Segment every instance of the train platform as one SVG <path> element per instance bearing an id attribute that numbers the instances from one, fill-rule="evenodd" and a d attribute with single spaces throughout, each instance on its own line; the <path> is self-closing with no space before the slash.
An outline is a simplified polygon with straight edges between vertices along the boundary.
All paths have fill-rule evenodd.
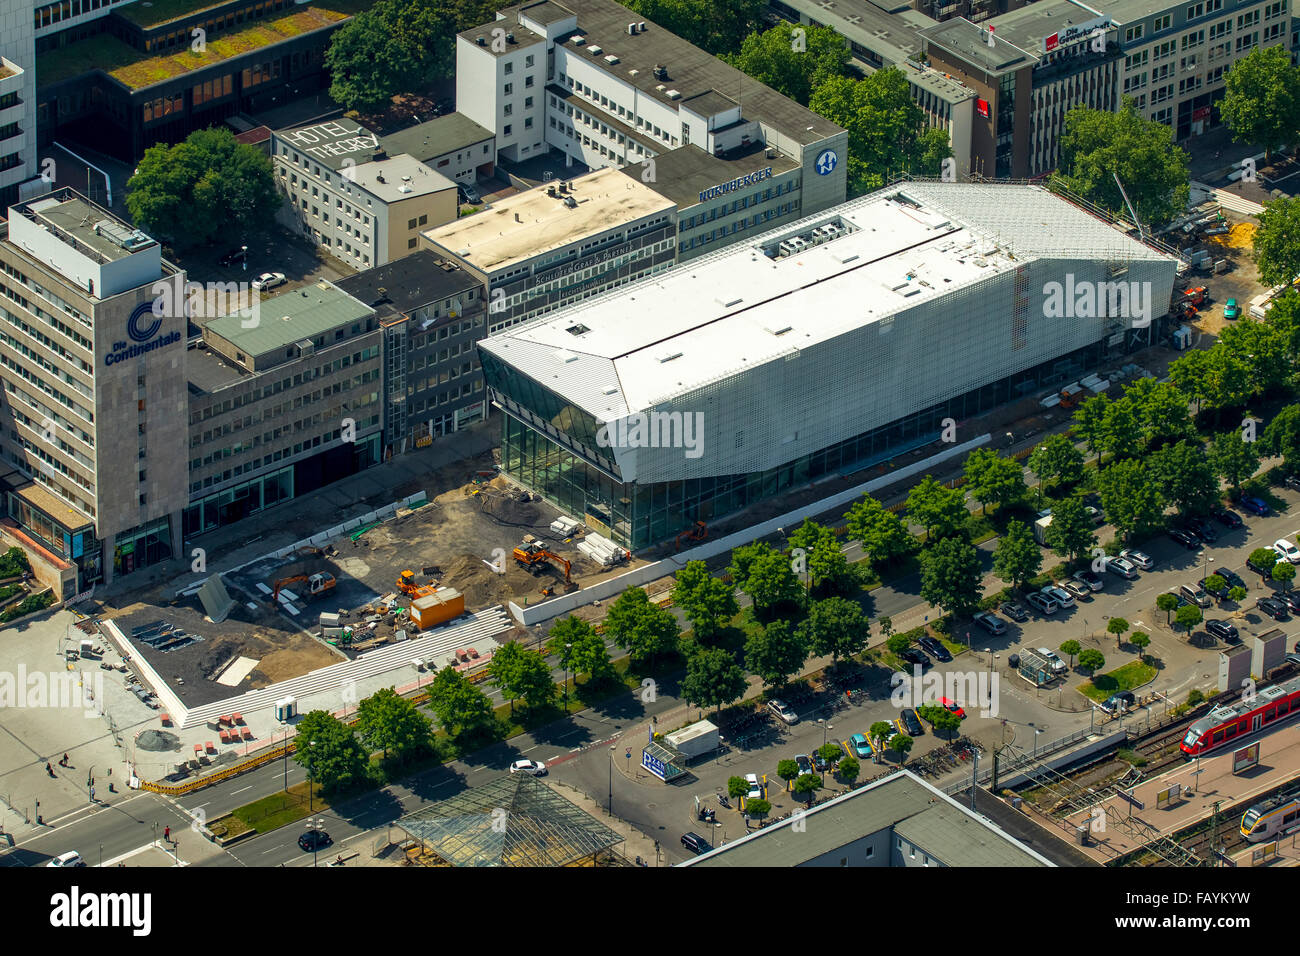
<path id="1" fill-rule="evenodd" d="M 1252 734 L 1208 757 L 1191 760 L 1126 790 L 1136 803 L 1115 794 L 1096 807 L 1070 815 L 1063 821 L 1036 813 L 1030 815 L 1057 836 L 1073 837 L 1080 826 L 1089 826 L 1089 841 L 1078 849 L 1101 863 L 1111 862 L 1163 836 L 1168 836 L 1211 818 L 1217 810 L 1220 816 L 1219 833 L 1237 833 L 1244 806 L 1229 818 L 1227 810 L 1285 784 L 1300 775 L 1300 722 L 1294 722 L 1263 735 Z M 1260 745 L 1259 764 L 1236 774 L 1232 772 L 1232 752 L 1259 741 Z M 1279 863 L 1295 864 L 1299 851 L 1289 835 L 1279 848 Z M 1171 800 L 1168 792 L 1177 783 L 1181 795 Z M 1244 865 L 1251 865 L 1251 850 L 1243 848 Z"/>

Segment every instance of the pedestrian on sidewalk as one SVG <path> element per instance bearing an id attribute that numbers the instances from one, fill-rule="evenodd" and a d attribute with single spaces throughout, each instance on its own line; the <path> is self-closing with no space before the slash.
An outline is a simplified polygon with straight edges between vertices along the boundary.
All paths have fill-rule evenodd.
<path id="1" fill-rule="evenodd" d="M 165 825 L 164 832 L 164 842 L 170 842 L 170 827 Z"/>

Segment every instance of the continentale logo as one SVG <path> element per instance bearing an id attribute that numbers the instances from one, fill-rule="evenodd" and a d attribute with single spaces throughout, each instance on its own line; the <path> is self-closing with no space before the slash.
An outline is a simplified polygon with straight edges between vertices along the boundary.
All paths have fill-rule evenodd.
<path id="1" fill-rule="evenodd" d="M 114 342 L 111 351 L 103 357 L 105 366 L 116 364 L 180 341 L 182 337 L 181 332 L 175 331 L 159 336 L 164 316 L 174 314 L 160 307 L 160 299 L 155 288 L 155 298 L 140 303 L 131 313 L 126 324 L 127 336 L 134 344 L 123 341 Z M 146 322 L 146 315 L 151 317 Z"/>
<path id="2" fill-rule="evenodd" d="M 135 308 L 128 319 L 127 328 L 128 335 L 134 342 L 145 342 L 154 337 L 158 332 L 162 323 L 161 318 L 154 314 L 154 302 L 151 300 L 143 302 Z M 151 316 L 151 322 L 142 329 L 139 321 L 147 314 Z"/>

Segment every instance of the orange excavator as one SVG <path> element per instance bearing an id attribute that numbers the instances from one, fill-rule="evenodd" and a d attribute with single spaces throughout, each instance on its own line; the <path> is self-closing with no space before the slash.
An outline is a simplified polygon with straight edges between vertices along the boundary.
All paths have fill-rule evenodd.
<path id="1" fill-rule="evenodd" d="M 680 551 L 683 540 L 698 541 L 704 540 L 708 535 L 708 529 L 707 524 L 703 521 L 696 521 L 692 528 L 684 530 L 677 535 L 675 541 L 675 550 Z"/>
<path id="2" fill-rule="evenodd" d="M 293 583 L 302 582 L 308 582 L 308 591 L 307 596 L 314 597 L 324 593 L 335 586 L 336 580 L 333 575 L 325 572 L 308 575 L 295 575 L 276 581 L 273 590 L 272 603 L 276 604 L 282 589 Z"/>
<path id="3" fill-rule="evenodd" d="M 397 589 L 413 600 L 436 592 L 437 588 L 432 585 L 416 585 L 414 572 L 410 570 L 404 570 L 396 582 Z"/>
<path id="4" fill-rule="evenodd" d="M 546 563 L 553 563 L 564 571 L 564 580 L 566 585 L 571 584 L 571 562 L 559 555 L 546 549 L 541 544 L 533 543 L 513 550 L 512 555 L 515 560 L 532 574 L 537 575 L 542 571 Z"/>

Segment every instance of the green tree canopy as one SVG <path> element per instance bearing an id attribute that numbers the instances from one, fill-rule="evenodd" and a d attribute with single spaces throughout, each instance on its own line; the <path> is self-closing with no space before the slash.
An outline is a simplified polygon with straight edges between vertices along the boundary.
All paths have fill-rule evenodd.
<path id="1" fill-rule="evenodd" d="M 1022 467 L 1017 461 L 1002 457 L 993 449 L 984 448 L 974 451 L 966 460 L 964 471 L 973 498 L 981 503 L 983 509 L 986 513 L 988 504 L 992 503 L 1004 507 L 1022 500 L 1027 492 Z"/>
<path id="2" fill-rule="evenodd" d="M 523 699 L 531 709 L 541 709 L 554 702 L 557 690 L 545 660 L 538 652 L 525 649 L 517 642 L 507 642 L 496 651 L 488 665 L 489 677 L 511 703 L 512 713 L 515 699 Z"/>
<path id="3" fill-rule="evenodd" d="M 745 673 L 726 650 L 719 648 L 697 650 L 687 661 L 687 672 L 681 684 L 681 694 L 684 700 L 701 708 L 718 708 L 741 697 L 746 687 Z"/>
<path id="4" fill-rule="evenodd" d="M 964 616 L 977 607 L 981 594 L 982 572 L 976 548 L 964 540 L 953 538 L 945 538 L 927 546 L 921 553 L 921 597 L 933 606 L 937 605 L 957 616 Z"/>
<path id="5" fill-rule="evenodd" d="M 1105 421 L 1111 400 L 1103 393 L 1087 399 L 1075 410 L 1073 417 L 1077 434 L 1085 441 L 1090 453 L 1099 453 L 1105 445 Z"/>
<path id="6" fill-rule="evenodd" d="M 652 665 L 658 655 L 671 653 L 678 649 L 680 629 L 676 619 L 670 611 L 650 601 L 643 588 L 628 588 L 609 607 L 604 624 L 604 632 L 619 646 L 627 650 L 632 661 L 639 665 L 648 661 Z"/>
<path id="7" fill-rule="evenodd" d="M 1256 46 L 1247 55 L 1236 60 L 1227 74 L 1224 97 L 1219 104 L 1220 115 L 1238 143 L 1263 145 L 1267 155 L 1281 146 L 1293 142 L 1300 125 L 1300 78 L 1284 45 L 1264 48 Z"/>
<path id="8" fill-rule="evenodd" d="M 831 655 L 834 662 L 857 653 L 865 647 L 869 636 L 869 622 L 860 605 L 851 600 L 840 597 L 830 597 L 814 602 L 810 607 L 806 619 L 801 625 L 812 653 L 818 656 Z"/>
<path id="9" fill-rule="evenodd" d="M 365 778 L 369 759 L 351 728 L 325 710 L 315 710 L 304 715 L 297 725 L 294 760 L 308 772 L 314 782 L 326 791 L 345 790 Z"/>
<path id="10" fill-rule="evenodd" d="M 1073 668 L 1075 658 L 1080 652 L 1082 648 L 1080 643 L 1075 640 L 1071 639 L 1064 642 L 1059 646 L 1058 650 L 1062 653 L 1066 654 L 1070 659 L 1070 667 Z"/>
<path id="11" fill-rule="evenodd" d="M 1253 238 L 1253 253 L 1257 263 L 1260 282 L 1266 285 L 1290 285 L 1300 274 L 1300 199 L 1282 197 L 1266 203 L 1263 212 L 1259 214 L 1259 226 Z"/>
<path id="12" fill-rule="evenodd" d="M 808 648 L 805 633 L 802 629 L 797 629 L 784 619 L 776 619 L 750 635 L 745 644 L 745 669 L 757 676 L 769 687 L 782 688 L 792 675 L 798 673 L 807 658 Z"/>
<path id="13" fill-rule="evenodd" d="M 585 672 L 594 684 L 606 679 L 613 675 L 612 663 L 604 639 L 589 622 L 571 615 L 557 622 L 550 630 L 547 645 L 548 650 L 557 657 L 562 665 L 575 676 Z"/>
<path id="14" fill-rule="evenodd" d="M 783 606 L 801 607 L 804 597 L 804 590 L 791 566 L 791 559 L 761 542 L 743 546 L 734 550 L 730 571 L 737 586 L 752 598 L 756 615 L 762 618 L 769 618 Z"/>
<path id="15" fill-rule="evenodd" d="M 865 495 L 855 502 L 844 516 L 849 539 L 861 541 L 863 550 L 875 566 L 910 554 L 917 549 L 919 543 L 896 513 L 886 510 L 878 500 L 869 495 Z"/>
<path id="16" fill-rule="evenodd" d="M 1244 442 L 1241 429 L 1230 429 L 1215 437 L 1209 448 L 1208 457 L 1213 470 L 1227 481 L 1235 490 L 1240 491 L 1242 482 L 1253 476 L 1260 463 L 1259 441 Z"/>
<path id="17" fill-rule="evenodd" d="M 842 36 L 832 28 L 813 25 L 796 25 L 783 21 L 767 31 L 751 33 L 743 39 L 738 55 L 724 54 L 720 58 L 758 81 L 806 107 L 812 92 L 828 79 L 848 75 L 849 51 Z"/>
<path id="18" fill-rule="evenodd" d="M 1119 112 L 1078 107 L 1067 111 L 1061 142 L 1060 170 L 1070 189 L 1115 215 L 1131 219 L 1123 196 L 1126 192 L 1143 226 L 1148 228 L 1169 222 L 1186 208 L 1189 195 L 1189 153 L 1174 143 L 1174 130 L 1168 125 L 1141 117 L 1131 99 L 1126 97 Z M 1123 187 L 1123 194 L 1116 182 L 1116 174 Z"/>
<path id="19" fill-rule="evenodd" d="M 689 562 L 675 574 L 674 605 L 680 608 L 691 625 L 696 639 L 707 642 L 726 626 L 738 611 L 733 585 L 711 575 L 705 562 L 697 560 Z"/>
<path id="20" fill-rule="evenodd" d="M 741 50 L 744 39 L 762 26 L 763 0 L 626 0 L 624 5 L 639 15 L 715 56 Z"/>
<path id="21" fill-rule="evenodd" d="M 430 708 L 442 726 L 454 737 L 473 732 L 490 724 L 493 719 L 493 710 L 490 699 L 453 667 L 448 666 L 439 672 L 427 687 Z"/>
<path id="22" fill-rule="evenodd" d="M 1108 519 L 1126 540 L 1158 526 L 1163 517 L 1163 504 L 1151 469 L 1139 458 L 1113 464 L 1098 475 L 1097 482 L 1099 497 Z"/>
<path id="23" fill-rule="evenodd" d="M 1141 453 L 1143 446 L 1143 425 L 1133 401 L 1126 397 L 1110 403 L 1106 409 L 1101 428 L 1100 448 L 1111 453 L 1113 459 L 1130 458 Z"/>
<path id="24" fill-rule="evenodd" d="M 401 760 L 405 760 L 428 749 L 430 742 L 430 722 L 410 701 L 400 696 L 391 688 L 381 688 L 360 702 L 357 711 L 358 722 L 357 730 L 362 742 L 372 750 L 382 750 L 386 759 L 391 752 Z"/>
<path id="25" fill-rule="evenodd" d="M 1056 433 L 1037 446 L 1028 459 L 1029 468 L 1042 482 L 1045 486 L 1072 486 L 1083 478 L 1083 457 L 1070 438 L 1066 434 Z"/>
<path id="26" fill-rule="evenodd" d="M 937 539 L 952 537 L 964 533 L 969 516 L 966 506 L 964 493 L 960 490 L 947 488 L 928 474 L 923 480 L 914 486 L 909 493 L 906 506 L 909 516 L 926 530 L 928 541 L 933 542 Z"/>
<path id="27" fill-rule="evenodd" d="M 1219 479 L 1203 446 L 1197 443 L 1182 441 L 1161 449 L 1149 457 L 1150 468 L 1159 483 L 1162 496 L 1166 501 L 1187 512 L 1206 513 L 1219 505 L 1220 497 Z"/>
<path id="28" fill-rule="evenodd" d="M 1067 497 L 1058 502 L 1053 509 L 1052 520 L 1043 533 L 1046 543 L 1059 555 L 1072 561 L 1079 555 L 1089 553 L 1096 541 L 1090 518 L 1081 499 L 1076 497 Z"/>
<path id="29" fill-rule="evenodd" d="M 174 147 L 161 144 L 148 148 L 127 185 L 126 207 L 135 222 L 155 238 L 180 249 L 215 243 L 223 237 L 242 237 L 263 228 L 281 204 L 269 160 L 258 148 L 237 142 L 231 130 L 216 128 L 196 131 Z"/>
<path id="30" fill-rule="evenodd" d="M 1175 614 L 1175 623 L 1189 631 L 1202 621 L 1203 615 L 1201 608 L 1193 604 L 1187 604 L 1178 608 Z"/>
<path id="31" fill-rule="evenodd" d="M 1092 648 L 1082 649 L 1078 656 L 1078 661 L 1080 668 L 1091 671 L 1095 673 L 1105 666 L 1105 658 L 1101 651 Z"/>
<path id="32" fill-rule="evenodd" d="M 1018 521 L 1010 521 L 994 552 L 994 570 L 996 575 L 1017 589 L 1025 582 L 1039 573 L 1042 563 L 1042 552 L 1028 524 Z"/>

